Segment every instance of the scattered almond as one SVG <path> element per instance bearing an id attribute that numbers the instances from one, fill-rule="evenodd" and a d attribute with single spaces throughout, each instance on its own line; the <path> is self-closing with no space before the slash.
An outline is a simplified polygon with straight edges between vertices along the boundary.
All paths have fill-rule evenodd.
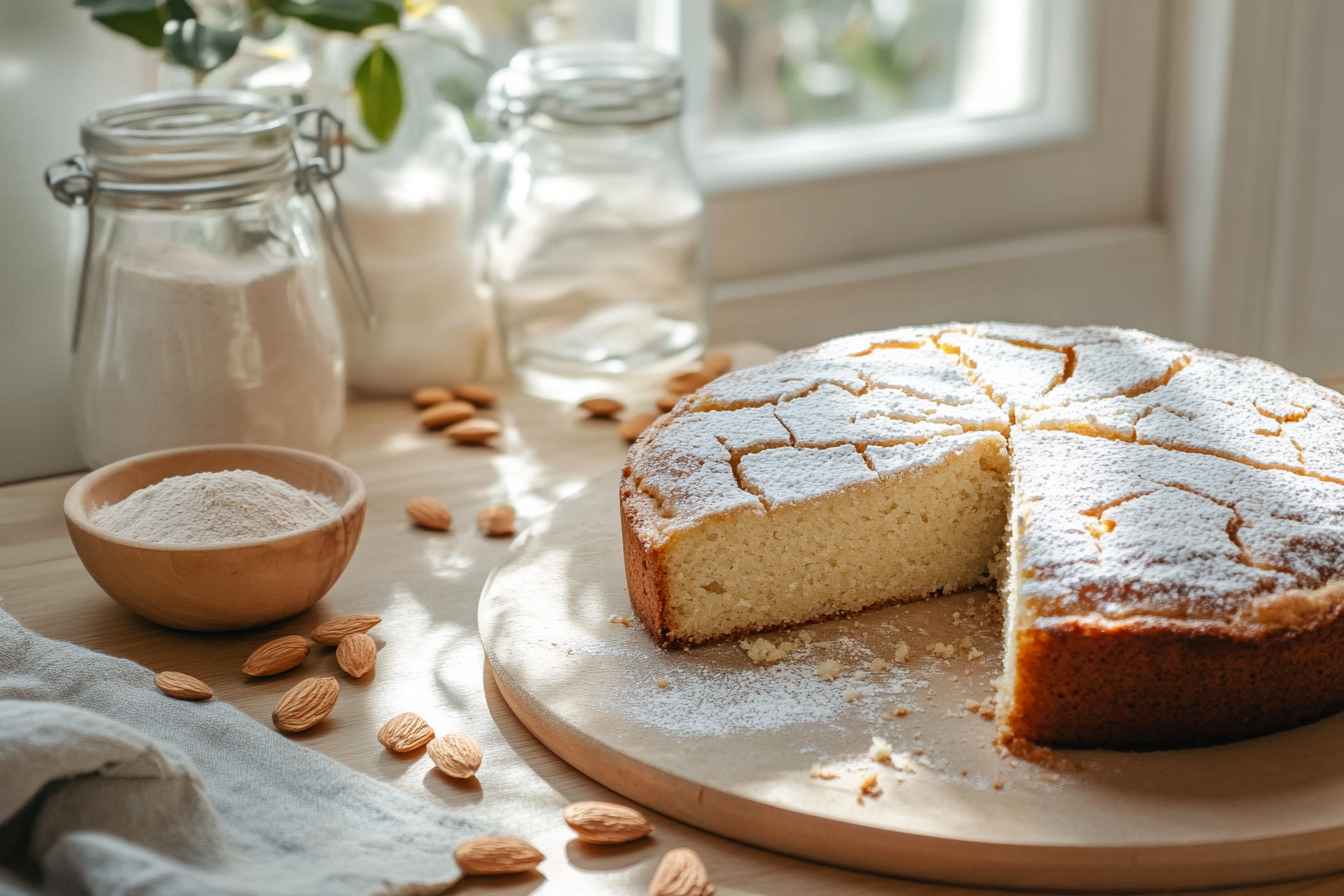
<path id="1" fill-rule="evenodd" d="M 404 753 L 418 749 L 433 740 L 434 732 L 425 720 L 414 712 L 403 712 L 393 717 L 383 724 L 377 734 L 379 742 L 388 750 L 394 753 Z"/>
<path id="2" fill-rule="evenodd" d="M 353 678 L 362 678 L 373 670 L 376 661 L 377 647 L 376 642 L 366 632 L 358 632 L 346 636 L 338 643 L 336 651 L 336 659 L 340 668 Z"/>
<path id="3" fill-rule="evenodd" d="M 298 666 L 306 659 L 311 647 L 309 640 L 300 635 L 287 635 L 264 643 L 253 651 L 243 663 L 242 672 L 250 677 L 264 677 L 280 674 Z"/>
<path id="4" fill-rule="evenodd" d="M 200 679 L 184 673 L 171 671 L 161 671 L 155 675 L 155 683 L 159 690 L 166 695 L 176 699 L 194 701 L 210 699 L 213 695 L 212 689 Z"/>
<path id="5" fill-rule="evenodd" d="M 448 734 L 439 737 L 428 744 L 427 751 L 436 767 L 446 775 L 453 778 L 464 779 L 473 777 L 481 765 L 482 755 L 479 745 L 468 735 Z"/>
<path id="6" fill-rule="evenodd" d="M 381 623 L 381 617 L 373 614 L 349 614 L 332 618 L 320 624 L 309 634 L 313 641 L 326 646 L 335 646 L 346 636 L 359 632 L 365 632 Z"/>
<path id="7" fill-rule="evenodd" d="M 592 844 L 612 844 L 629 842 L 648 835 L 654 828 L 639 811 L 623 805 L 597 801 L 584 801 L 570 804 L 564 811 L 564 820 L 576 833 L 580 841 Z"/>
<path id="8" fill-rule="evenodd" d="M 457 400 L 450 400 L 432 406 L 422 411 L 419 418 L 422 426 L 427 429 L 435 430 L 470 419 L 476 414 L 476 408 L 468 402 Z"/>
<path id="9" fill-rule="evenodd" d="M 465 384 L 454 388 L 453 391 L 456 398 L 469 402 L 479 408 L 488 408 L 494 406 L 497 401 L 497 394 L 491 388 L 478 384 Z"/>
<path id="10" fill-rule="evenodd" d="M 519 838 L 495 836 L 482 836 L 463 841 L 454 851 L 454 856 L 464 875 L 500 875 L 520 873 L 531 871 L 544 860 L 544 855 L 529 843 Z"/>
<path id="11" fill-rule="evenodd" d="M 412 401 L 417 407 L 426 408 L 453 400 L 454 396 L 451 390 L 441 386 L 426 386 L 415 390 L 412 395 Z"/>
<path id="12" fill-rule="evenodd" d="M 587 412 L 590 417 L 595 418 L 609 419 L 624 410 L 625 405 L 618 400 L 607 397 L 591 397 L 579 403 L 579 408 Z"/>
<path id="13" fill-rule="evenodd" d="M 714 888 L 710 882 L 703 862 L 695 852 L 688 848 L 683 847 L 670 850 L 665 854 L 659 864 L 649 885 L 648 892 L 649 896 L 712 896 Z"/>
<path id="14" fill-rule="evenodd" d="M 479 510 L 477 519 L 480 532 L 489 537 L 506 537 L 514 535 L 516 530 L 516 513 L 510 505 L 496 505 Z"/>
<path id="15" fill-rule="evenodd" d="M 286 733 L 295 733 L 307 730 L 324 720 L 332 711 L 339 695 L 340 685 L 334 677 L 325 676 L 305 679 L 294 686 L 283 695 L 272 714 L 273 725 L 279 730 Z"/>
<path id="16" fill-rule="evenodd" d="M 480 445 L 488 442 L 499 435 L 501 431 L 499 424 L 492 420 L 477 418 L 472 418 L 448 427 L 446 431 L 449 438 L 458 444 L 469 445 Z"/>
<path id="17" fill-rule="evenodd" d="M 702 360 L 702 370 L 707 374 L 716 378 L 731 370 L 733 365 L 733 359 L 729 353 L 721 351 L 714 351 L 706 354 Z"/>
<path id="18" fill-rule="evenodd" d="M 680 399 L 680 395 L 668 394 L 659 397 L 656 401 L 656 406 L 659 411 L 665 413 L 671 410 Z"/>
<path id="19" fill-rule="evenodd" d="M 411 499 L 406 506 L 407 514 L 414 524 L 422 528 L 437 531 L 447 531 L 451 529 L 452 523 L 452 513 L 441 501 L 432 497 L 423 496 Z"/>
<path id="20" fill-rule="evenodd" d="M 699 369 L 681 372 L 670 377 L 665 381 L 665 387 L 669 392 L 679 395 L 683 395 L 696 391 L 711 381 L 714 377 Z"/>
<path id="21" fill-rule="evenodd" d="M 620 436 L 628 443 L 633 443 L 645 429 L 646 429 L 658 418 L 659 414 L 649 413 L 641 413 L 627 419 L 620 424 L 619 431 Z"/>

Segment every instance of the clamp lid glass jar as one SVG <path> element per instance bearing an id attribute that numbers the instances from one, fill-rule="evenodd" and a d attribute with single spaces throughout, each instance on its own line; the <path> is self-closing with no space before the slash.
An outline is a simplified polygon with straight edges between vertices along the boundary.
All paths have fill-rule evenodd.
<path id="1" fill-rule="evenodd" d="M 234 92 L 194 92 L 149 95 L 98 112 L 80 127 L 85 154 L 68 158 L 48 168 L 45 181 L 59 202 L 87 208 L 89 218 L 73 335 L 76 429 L 86 461 L 94 466 L 146 450 L 214 442 L 263 442 L 325 451 L 331 448 L 343 422 L 344 362 L 340 326 L 328 284 L 324 233 L 344 274 L 359 282 L 358 264 L 341 233 L 338 201 L 325 210 L 314 193 L 340 171 L 343 163 L 341 123 L 320 109 L 285 109 L 258 95 Z M 301 154 L 296 143 L 303 135 L 316 146 L 312 155 Z M 367 315 L 367 293 L 356 288 Z"/>
<path id="2" fill-rule="evenodd" d="M 525 389 L 566 400 L 642 375 L 659 376 L 685 365 L 702 352 L 706 327 L 703 267 L 703 202 L 683 151 L 681 130 L 682 80 L 676 60 L 632 43 L 553 44 L 523 51 L 491 79 L 485 102 L 486 112 L 501 132 L 480 241 L 483 282 L 495 303 L 506 359 Z"/>

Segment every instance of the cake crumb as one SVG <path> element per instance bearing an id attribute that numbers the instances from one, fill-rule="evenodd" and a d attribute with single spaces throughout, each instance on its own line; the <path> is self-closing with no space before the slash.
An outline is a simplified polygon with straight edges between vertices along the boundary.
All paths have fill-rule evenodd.
<path id="1" fill-rule="evenodd" d="M 883 712 L 882 717 L 886 720 L 890 720 L 907 717 L 911 713 L 911 708 L 905 705 L 901 705 L 889 708 Z"/>
<path id="2" fill-rule="evenodd" d="M 972 647 L 967 653 L 967 659 L 973 661 L 980 659 L 984 656 L 984 652 L 978 648 Z"/>
<path id="3" fill-rule="evenodd" d="M 663 677 L 656 678 L 656 686 L 661 689 L 665 689 L 669 687 L 669 682 L 667 678 Z"/>
<path id="4" fill-rule="evenodd" d="M 1002 791 L 1005 786 L 1004 782 L 1000 780 L 994 781 L 992 786 L 995 791 Z"/>
<path id="5" fill-rule="evenodd" d="M 955 655 L 955 648 L 950 644 L 943 642 L 935 642 L 928 647 L 928 653 L 935 657 L 945 659 L 952 659 Z"/>
<path id="6" fill-rule="evenodd" d="M 964 707 L 969 713 L 978 715 L 981 710 L 981 703 L 978 701 L 969 699 L 964 702 Z"/>
<path id="7" fill-rule="evenodd" d="M 787 639 L 775 643 L 765 637 L 758 637 L 754 639 L 744 639 L 737 644 L 747 655 L 751 662 L 758 665 L 769 665 L 783 660 L 799 647 L 799 642 Z"/>
<path id="8" fill-rule="evenodd" d="M 820 780 L 834 780 L 840 776 L 837 772 L 823 768 L 820 764 L 814 764 L 809 771 L 810 778 Z"/>
<path id="9" fill-rule="evenodd" d="M 623 615 L 613 614 L 608 619 L 609 623 L 620 625 L 628 628 L 633 625 L 633 621 L 631 617 Z"/>
<path id="10" fill-rule="evenodd" d="M 879 736 L 873 736 L 871 742 L 868 752 L 868 757 L 875 762 L 890 764 L 893 749 L 891 743 Z"/>
<path id="11" fill-rule="evenodd" d="M 815 666 L 815 671 L 818 678 L 827 681 L 833 681 L 841 675 L 844 670 L 844 666 L 836 660 L 824 660 Z"/>
<path id="12" fill-rule="evenodd" d="M 866 796 L 871 797 L 881 796 L 882 790 L 878 782 L 878 775 L 874 772 L 865 776 L 860 783 L 859 788 L 859 802 L 862 803 L 862 798 Z"/>
<path id="13" fill-rule="evenodd" d="M 857 690 L 848 690 L 844 696 L 847 703 L 855 703 L 861 701 L 863 698 L 863 694 Z"/>
<path id="14" fill-rule="evenodd" d="M 881 658 L 875 658 L 869 663 L 867 668 L 869 672 L 876 674 L 887 672 L 891 668 L 890 663 Z"/>
<path id="15" fill-rule="evenodd" d="M 895 645 L 892 658 L 892 662 L 896 664 L 902 664 L 908 660 L 910 653 L 910 648 L 907 642 L 902 640 Z"/>

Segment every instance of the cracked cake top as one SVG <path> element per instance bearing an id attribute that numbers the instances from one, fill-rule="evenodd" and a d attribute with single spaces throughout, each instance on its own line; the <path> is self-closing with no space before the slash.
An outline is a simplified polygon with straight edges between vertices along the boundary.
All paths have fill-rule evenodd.
<path id="1" fill-rule="evenodd" d="M 1272 364 L 1200 349 L 1133 330 L 986 323 L 912 327 L 846 337 L 782 355 L 771 363 L 725 374 L 686 398 L 645 432 L 629 452 L 625 476 L 636 532 L 650 546 L 712 516 L 732 512 L 757 513 L 932 463 L 976 440 L 1012 438 L 1018 561 L 1025 604 L 1042 620 L 1085 612 L 1116 620 L 1147 617 L 1251 626 L 1295 624 L 1334 600 L 1318 593 L 1344 568 L 1344 396 Z"/>

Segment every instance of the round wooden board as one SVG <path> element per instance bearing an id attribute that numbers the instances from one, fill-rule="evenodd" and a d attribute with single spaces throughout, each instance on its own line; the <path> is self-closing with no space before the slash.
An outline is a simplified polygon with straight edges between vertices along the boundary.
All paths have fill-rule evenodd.
<path id="1" fill-rule="evenodd" d="M 513 711 L 544 744 L 581 771 L 632 800 L 718 834 L 806 858 L 872 871 L 965 884 L 1080 890 L 1153 889 L 1255 883 L 1344 869 L 1344 715 L 1280 734 L 1213 748 L 1147 753 L 1073 751 L 1040 765 L 1001 755 L 991 745 L 995 727 L 967 706 L 989 696 L 1001 656 L 997 599 L 978 592 L 883 608 L 786 635 L 800 644 L 782 663 L 756 667 L 735 643 L 674 652 L 659 649 L 633 619 L 626 592 L 617 506 L 617 481 L 615 475 L 586 484 L 531 530 L 520 553 L 486 583 L 479 607 L 480 632 L 496 681 Z M 893 760 L 879 765 L 867 756 L 874 735 L 891 742 Z M 869 671 L 873 659 L 892 659 L 906 642 L 910 657 L 887 671 Z M 875 771 L 881 794 L 859 798 L 860 781 Z M 816 670 L 829 659 L 841 665 L 841 675 L 827 682 Z"/>

